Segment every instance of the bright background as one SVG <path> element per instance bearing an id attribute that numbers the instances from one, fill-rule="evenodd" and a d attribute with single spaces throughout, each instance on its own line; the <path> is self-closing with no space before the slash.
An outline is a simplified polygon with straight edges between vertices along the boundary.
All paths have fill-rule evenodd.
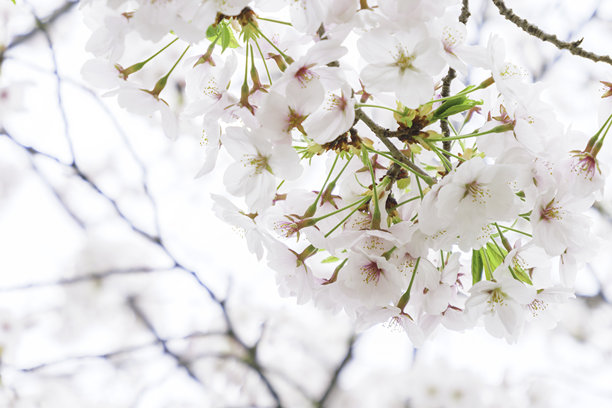
<path id="1" fill-rule="evenodd" d="M 324 407 L 612 407 L 612 270 L 611 185 L 593 215 L 592 237 L 602 245 L 586 269 L 579 271 L 578 297 L 565 307 L 560 325 L 552 331 L 528 330 L 515 345 L 493 338 L 480 328 L 460 334 L 442 329 L 417 352 L 399 329 L 380 326 L 356 336 L 344 315 L 331 315 L 278 296 L 272 272 L 250 255 L 239 233 L 212 215 L 210 194 L 225 191 L 219 175 L 194 179 L 204 157 L 198 130 L 185 128 L 178 141 L 168 142 L 156 121 L 135 117 L 117 108 L 115 99 L 100 97 L 81 80 L 80 67 L 90 57 L 84 50 L 89 33 L 76 6 L 48 26 L 52 48 L 41 32 L 7 51 L 1 67 L 0 89 L 25 90 L 20 112 L 0 100 L 0 125 L 10 136 L 0 135 L 0 407 L 276 407 L 269 388 L 274 389 L 284 407 L 310 407 L 325 398 Z M 508 58 L 550 87 L 549 98 L 563 122 L 592 135 L 598 128 L 603 80 L 612 81 L 612 67 L 580 59 L 528 36 L 497 15 L 492 3 L 471 0 L 470 42 L 485 44 L 491 32 L 506 39 Z M 589 0 L 578 2 L 508 0 L 508 5 L 519 15 L 566 40 L 584 38 L 583 47 L 599 54 L 612 54 L 612 2 Z M 32 12 L 43 19 L 65 3 L 54 0 L 18 1 L 17 8 L 6 0 L 0 0 L 0 44 L 7 44 L 36 26 Z M 606 145 L 601 155 L 604 163 L 610 163 L 612 149 Z M 214 301 L 197 279 L 209 287 L 221 303 Z M 227 321 L 231 322 L 234 332 L 227 334 Z M 73 147 L 76 166 L 70 166 Z"/>

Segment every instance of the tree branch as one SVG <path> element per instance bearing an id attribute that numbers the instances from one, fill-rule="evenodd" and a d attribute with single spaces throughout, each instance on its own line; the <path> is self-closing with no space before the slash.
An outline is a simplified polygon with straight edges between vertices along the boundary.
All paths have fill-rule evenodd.
<path id="1" fill-rule="evenodd" d="M 546 33 L 538 27 L 526 20 L 518 16 L 510 9 L 506 6 L 503 0 L 492 0 L 493 4 L 497 7 L 501 15 L 527 33 L 543 41 L 551 43 L 558 48 L 567 50 L 572 54 L 597 62 L 603 62 L 612 65 L 612 57 L 605 55 L 599 55 L 589 51 L 584 50 L 580 45 L 584 39 L 572 42 L 561 41 L 556 35 Z"/>
<path id="2" fill-rule="evenodd" d="M 165 339 L 161 338 L 149 319 L 136 303 L 136 298 L 132 296 L 128 298 L 128 305 L 130 308 L 151 334 L 155 337 L 156 343 L 161 344 L 164 353 L 174 359 L 178 367 L 182 368 L 191 378 L 199 384 L 203 385 L 202 381 L 197 376 L 190 367 L 189 362 L 185 360 L 168 348 L 167 342 Z"/>
<path id="3" fill-rule="evenodd" d="M 319 401 L 316 403 L 316 407 L 320 408 L 324 408 L 326 402 L 329 397 L 336 386 L 340 375 L 346 366 L 351 360 L 353 356 L 353 348 L 357 337 L 353 336 L 349 339 L 347 351 L 343 359 L 334 371 L 326 389 L 323 394 Z"/>
<path id="4" fill-rule="evenodd" d="M 42 19 L 38 20 L 36 27 L 25 33 L 14 37 L 8 45 L 3 50 L 0 46 L 0 65 L 3 58 L 4 52 L 21 44 L 27 41 L 33 37 L 39 32 L 47 27 L 61 17 L 69 12 L 73 7 L 79 3 L 79 0 L 68 1 L 64 4 L 55 10 L 48 16 Z"/>
<path id="5" fill-rule="evenodd" d="M 393 158 L 410 168 L 414 172 L 420 176 L 430 186 L 436 182 L 423 170 L 415 164 L 402 153 L 399 150 L 388 138 L 394 136 L 393 132 L 378 125 L 360 109 L 357 109 L 355 113 L 357 119 L 362 121 L 386 146 Z"/>

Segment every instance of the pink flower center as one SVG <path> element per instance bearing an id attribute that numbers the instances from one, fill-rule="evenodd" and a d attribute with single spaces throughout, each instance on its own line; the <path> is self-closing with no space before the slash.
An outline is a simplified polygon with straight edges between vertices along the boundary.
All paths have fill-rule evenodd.
<path id="1" fill-rule="evenodd" d="M 300 83 L 304 88 L 312 79 L 320 77 L 315 73 L 309 69 L 313 67 L 317 64 L 311 64 L 309 65 L 304 65 L 298 69 L 294 76 Z"/>
<path id="2" fill-rule="evenodd" d="M 364 276 L 364 281 L 367 283 L 372 283 L 377 284 L 379 280 L 381 275 L 383 274 L 383 270 L 379 268 L 375 261 L 374 261 L 362 266 L 361 270 Z"/>

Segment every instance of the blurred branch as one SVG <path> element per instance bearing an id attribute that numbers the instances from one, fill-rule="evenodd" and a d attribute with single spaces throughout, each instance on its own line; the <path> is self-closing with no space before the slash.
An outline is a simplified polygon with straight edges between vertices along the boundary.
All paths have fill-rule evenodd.
<path id="1" fill-rule="evenodd" d="M 158 271 L 166 271 L 163 269 L 156 269 L 148 267 L 135 267 L 133 268 L 113 269 L 105 271 L 86 274 L 68 278 L 64 278 L 53 281 L 45 282 L 37 282 L 11 287 L 0 287 L 0 293 L 6 292 L 42 288 L 44 287 L 69 285 L 98 280 L 102 280 L 109 277 L 119 275 L 142 274 L 146 274 Z"/>
<path id="2" fill-rule="evenodd" d="M 164 353 L 174 359 L 178 367 L 182 368 L 194 381 L 203 386 L 202 382 L 193 371 L 190 366 L 190 362 L 184 359 L 169 349 L 166 340 L 160 337 L 157 331 L 143 311 L 138 305 L 135 297 L 131 296 L 128 299 L 128 306 L 148 330 L 156 339 L 156 343 L 161 344 Z"/>
<path id="3" fill-rule="evenodd" d="M 31 155 L 39 155 L 49 159 L 63 167 L 71 169 L 77 177 L 84 182 L 95 192 L 112 206 L 116 214 L 130 226 L 132 230 L 156 245 L 173 263 L 172 268 L 177 268 L 191 275 L 202 288 L 207 292 L 209 296 L 221 309 L 226 328 L 226 335 L 237 343 L 246 353 L 248 357 L 242 361 L 256 373 L 275 402 L 277 408 L 282 407 L 278 393 L 266 374 L 257 356 L 257 343 L 253 346 L 249 346 L 237 333 L 228 312 L 225 299 L 219 298 L 200 278 L 197 272 L 189 268 L 179 261 L 167 247 L 159 235 L 152 235 L 136 226 L 133 222 L 121 209 L 115 200 L 103 192 L 93 179 L 86 175 L 75 161 L 69 164 L 53 156 L 21 143 L 12 137 L 7 131 L 3 130 L 2 134 L 6 136 L 15 144 Z M 162 344 L 165 353 L 176 359 L 179 365 L 187 364 L 168 349 L 165 341 L 157 335 L 156 339 Z M 134 313 L 140 311 L 133 300 L 127 299 Z M 199 382 L 202 382 L 194 376 L 189 367 L 185 366 L 190 376 Z M 141 312 L 141 320 L 148 322 L 145 315 Z M 153 330 L 153 326 L 146 326 Z M 157 332 L 152 331 L 155 336 Z"/>
<path id="4" fill-rule="evenodd" d="M 565 49 L 574 55 L 575 55 L 597 62 L 603 62 L 612 65 L 612 57 L 605 55 L 599 55 L 589 51 L 584 50 L 581 46 L 583 39 L 572 42 L 561 41 L 556 35 L 546 33 L 537 26 L 518 16 L 510 9 L 505 4 L 503 0 L 492 0 L 493 4 L 497 7 L 501 15 L 527 33 L 543 41 L 551 43 L 560 49 Z"/>
<path id="5" fill-rule="evenodd" d="M 533 81 L 535 82 L 539 81 L 549 72 L 551 67 L 560 60 L 560 59 L 563 54 L 560 49 L 559 52 L 550 60 L 543 60 L 538 71 L 533 76 Z M 597 17 L 598 11 L 602 1 L 599 1 L 598 4 L 593 7 L 593 11 L 588 17 L 584 19 L 576 26 L 571 30 L 568 33 L 565 37 L 566 40 L 570 40 L 574 35 L 578 33 L 594 19 Z"/>
<path id="6" fill-rule="evenodd" d="M 109 359 L 123 354 L 127 354 L 140 351 L 144 349 L 157 346 L 162 341 L 166 343 L 176 341 L 194 338 L 210 337 L 215 336 L 224 336 L 225 332 L 195 332 L 182 337 L 159 339 L 142 344 L 131 346 L 100 354 L 89 354 L 70 356 L 60 359 L 43 363 L 25 368 L 20 368 L 10 367 L 22 372 L 33 372 L 73 361 L 96 359 Z"/>
<path id="7" fill-rule="evenodd" d="M 36 21 L 37 29 L 41 32 L 44 37 L 50 52 L 53 69 L 53 74 L 56 80 L 56 95 L 58 107 L 64 128 L 64 134 L 69 150 L 72 163 L 75 161 L 75 154 L 73 144 L 70 135 L 69 125 L 63 100 L 62 93 L 62 79 L 59 74 L 58 64 L 55 49 L 50 35 L 47 28 L 54 20 L 50 22 L 44 22 L 38 17 L 33 8 L 31 12 Z M 76 4 L 67 3 L 64 6 L 62 14 L 58 14 L 58 17 L 72 8 L 72 5 Z"/>
<path id="8" fill-rule="evenodd" d="M 353 349 L 357 336 L 352 336 L 349 340 L 346 353 L 343 359 L 333 372 L 330 380 L 321 398 L 316 404 L 316 408 L 324 408 L 326 402 L 334 389 L 335 389 L 340 375 L 346 366 L 351 360 L 353 356 Z"/>
<path id="9" fill-rule="evenodd" d="M 68 1 L 52 12 L 46 17 L 38 20 L 36 27 L 25 33 L 14 37 L 4 49 L 0 49 L 0 65 L 2 62 L 4 53 L 8 50 L 24 43 L 34 37 L 38 33 L 43 30 L 45 30 L 58 19 L 68 13 L 73 7 L 79 3 L 79 0 L 72 1 Z"/>

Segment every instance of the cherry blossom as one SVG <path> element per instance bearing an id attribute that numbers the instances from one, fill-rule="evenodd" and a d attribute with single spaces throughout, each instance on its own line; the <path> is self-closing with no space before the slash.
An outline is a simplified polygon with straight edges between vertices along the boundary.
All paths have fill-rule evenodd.
<path id="1" fill-rule="evenodd" d="M 353 319 L 360 331 L 380 322 L 403 329 L 416 347 L 439 329 L 460 331 L 481 323 L 492 335 L 515 343 L 526 321 L 550 327 L 556 322 L 558 307 L 572 297 L 576 271 L 592 251 L 587 210 L 602 193 L 608 169 L 598 158 L 611 122 L 607 97 L 602 105 L 599 131 L 590 137 L 561 125 L 553 103 L 545 102 L 546 85 L 531 83 L 524 70 L 509 59 L 502 37 L 493 33 L 485 46 L 467 46 L 471 28 L 457 19 L 461 1 L 394 0 L 325 2 L 318 0 L 130 1 L 93 0 L 82 2 L 92 31 L 87 47 L 96 58 L 83 65 L 82 76 L 117 97 L 120 107 L 146 117 L 161 115 L 162 130 L 171 138 L 184 133 L 188 144 L 197 139 L 206 143 L 204 163 L 197 176 L 214 176 L 222 171 L 225 194 L 213 191 L 214 211 L 221 219 L 243 232 L 249 250 L 274 270 L 280 293 L 334 312 L 343 311 Z M 151 55 L 134 55 L 131 40 L 148 43 Z M 172 67 L 163 67 L 162 53 L 173 58 Z M 486 78 L 472 82 L 477 67 Z M 459 77 L 453 81 L 448 69 L 454 69 Z M 244 201 L 234 205 L 227 194 Z"/>

